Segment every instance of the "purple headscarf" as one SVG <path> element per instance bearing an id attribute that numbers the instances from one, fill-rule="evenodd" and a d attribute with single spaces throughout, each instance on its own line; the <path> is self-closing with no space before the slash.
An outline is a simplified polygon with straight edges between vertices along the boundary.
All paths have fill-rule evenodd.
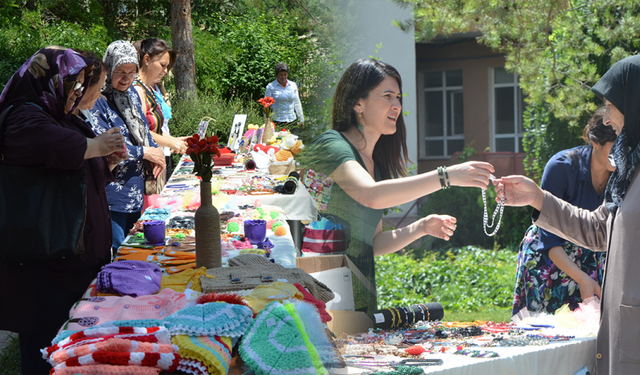
<path id="1" fill-rule="evenodd" d="M 65 113 L 64 110 L 69 94 L 76 83 L 76 79 L 81 71 L 86 68 L 92 66 L 91 60 L 80 55 L 71 49 L 55 46 L 49 46 L 38 51 L 28 60 L 19 69 L 11 78 L 0 95 L 0 113 L 12 104 L 31 102 L 39 106 L 54 118 L 61 119 L 71 116 L 71 112 L 76 108 L 89 85 L 84 85 L 83 93 L 77 98 L 73 107 L 69 113 Z M 85 77 L 87 83 L 90 77 Z"/>

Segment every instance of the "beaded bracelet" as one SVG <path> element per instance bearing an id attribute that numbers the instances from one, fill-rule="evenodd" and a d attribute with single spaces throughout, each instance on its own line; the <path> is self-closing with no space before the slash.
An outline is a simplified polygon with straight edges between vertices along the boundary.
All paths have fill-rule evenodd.
<path id="1" fill-rule="evenodd" d="M 392 319 L 392 320 L 391 324 L 389 328 L 391 328 L 395 327 L 396 321 L 395 315 L 394 315 L 393 311 L 389 308 L 386 309 L 390 312 Z"/>
<path id="2" fill-rule="evenodd" d="M 447 189 L 447 185 L 445 181 L 444 172 L 444 171 L 442 166 L 438 166 L 440 167 L 437 167 L 437 171 L 439 179 L 441 186 L 442 189 Z"/>
<path id="3" fill-rule="evenodd" d="M 449 178 L 448 173 L 446 166 L 443 166 L 444 173 L 445 179 L 445 181 L 448 189 L 451 186 Z"/>

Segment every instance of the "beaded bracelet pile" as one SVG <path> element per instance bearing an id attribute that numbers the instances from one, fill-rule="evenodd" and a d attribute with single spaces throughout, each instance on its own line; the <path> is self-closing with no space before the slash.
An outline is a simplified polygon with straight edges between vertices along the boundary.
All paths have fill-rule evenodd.
<path id="1" fill-rule="evenodd" d="M 437 169 L 438 174 L 441 186 L 442 189 L 446 189 L 450 187 L 451 187 L 447 169 L 446 166 L 438 166 Z"/>
<path id="2" fill-rule="evenodd" d="M 417 304 L 412 306 L 388 308 L 381 310 L 384 312 L 388 312 L 391 317 L 391 325 L 383 327 L 388 329 L 392 328 L 409 326 L 421 321 L 431 321 L 431 315 L 428 307 L 424 304 Z"/>
<path id="3" fill-rule="evenodd" d="M 497 352 L 485 350 L 475 350 L 465 349 L 463 350 L 459 350 L 453 353 L 453 354 L 464 355 L 469 357 L 480 358 L 488 358 L 499 357 L 499 354 Z"/>

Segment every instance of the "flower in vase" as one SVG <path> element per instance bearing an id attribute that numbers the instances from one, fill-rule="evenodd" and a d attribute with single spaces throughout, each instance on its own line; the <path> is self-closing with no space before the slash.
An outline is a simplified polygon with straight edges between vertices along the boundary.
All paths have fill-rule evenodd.
<path id="1" fill-rule="evenodd" d="M 199 134 L 195 134 L 188 138 L 187 143 L 188 147 L 185 153 L 190 156 L 194 163 L 193 172 L 205 182 L 210 182 L 212 175 L 213 155 L 220 157 L 220 152 L 218 149 L 218 138 L 215 134 L 208 138 L 206 137 L 200 138 Z"/>
<path id="2" fill-rule="evenodd" d="M 275 100 L 271 97 L 266 97 L 258 100 L 258 103 L 262 105 L 264 108 L 264 113 L 266 117 L 270 117 L 274 109 L 270 107 L 275 103 Z"/>

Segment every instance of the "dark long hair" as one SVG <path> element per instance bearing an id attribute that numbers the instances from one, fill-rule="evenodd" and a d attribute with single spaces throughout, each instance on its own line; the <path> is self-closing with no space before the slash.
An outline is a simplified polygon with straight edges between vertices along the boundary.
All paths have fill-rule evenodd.
<path id="1" fill-rule="evenodd" d="M 74 49 L 77 53 L 90 59 L 93 61 L 93 68 L 88 78 L 90 79 L 89 86 L 93 86 L 100 81 L 100 77 L 102 73 L 109 74 L 110 68 L 96 53 L 89 51 L 82 50 L 78 49 Z"/>
<path id="2" fill-rule="evenodd" d="M 334 130 L 343 132 L 358 126 L 357 115 L 354 108 L 358 100 L 367 98 L 370 92 L 388 77 L 393 77 L 397 82 L 402 95 L 402 83 L 400 75 L 396 69 L 390 65 L 374 59 L 360 59 L 349 66 L 344 73 L 337 86 L 333 101 L 332 122 Z M 406 128 L 401 110 L 396 122 L 396 132 L 391 135 L 381 135 L 374 148 L 373 155 L 374 163 L 378 166 L 383 179 L 397 178 L 406 174 L 406 166 L 408 159 L 408 155 L 406 143 Z M 399 101 L 402 105 L 402 96 Z"/>
<path id="3" fill-rule="evenodd" d="M 171 70 L 175 63 L 177 55 L 175 51 L 173 51 L 169 45 L 165 40 L 153 37 L 142 40 L 132 43 L 138 52 L 139 56 L 139 64 L 142 68 L 144 56 L 148 54 L 150 58 L 169 52 L 170 60 L 167 70 Z"/>
<path id="4" fill-rule="evenodd" d="M 597 143 L 602 146 L 609 142 L 614 142 L 617 137 L 615 132 L 612 127 L 604 124 L 603 120 L 606 108 L 601 105 L 589 120 L 583 131 L 582 137 L 586 144 L 590 144 Z"/>

